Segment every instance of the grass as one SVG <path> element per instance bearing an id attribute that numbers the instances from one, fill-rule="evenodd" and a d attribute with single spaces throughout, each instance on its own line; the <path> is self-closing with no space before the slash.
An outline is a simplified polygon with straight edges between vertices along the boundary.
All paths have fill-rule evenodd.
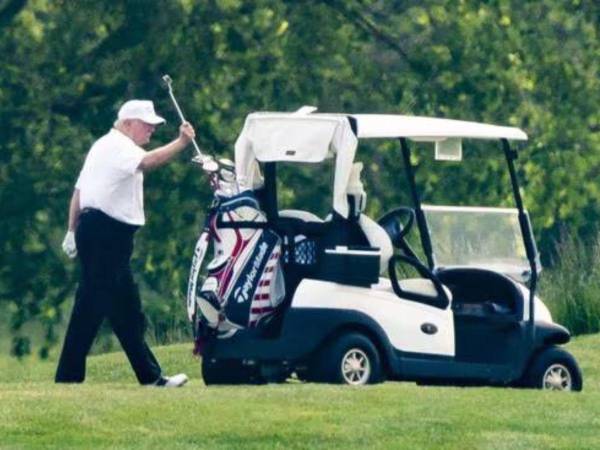
<path id="1" fill-rule="evenodd" d="M 565 326 L 574 334 L 596 333 L 600 331 L 600 298 L 598 294 L 600 287 L 600 234 L 596 234 L 594 238 L 584 239 L 576 237 L 565 232 L 557 246 L 558 257 L 554 266 L 542 274 L 541 279 L 539 294 L 551 311 L 556 322 Z"/>
<path id="2" fill-rule="evenodd" d="M 141 448 L 148 449 L 211 448 L 311 448 L 503 449 L 594 449 L 600 447 L 600 334 L 576 338 L 569 346 L 580 362 L 584 373 L 584 393 L 573 394 L 493 388 L 465 388 L 419 387 L 411 383 L 388 382 L 380 385 L 357 388 L 289 382 L 285 384 L 254 387 L 205 387 L 200 378 L 198 361 L 191 355 L 190 345 L 182 344 L 157 348 L 156 352 L 166 372 L 185 371 L 192 377 L 190 383 L 183 389 L 167 390 L 138 386 L 125 358 L 121 352 L 89 357 L 87 382 L 81 385 L 56 385 L 51 382 L 56 364 L 52 361 L 38 361 L 31 358 L 22 362 L 0 356 L 0 448 Z"/>

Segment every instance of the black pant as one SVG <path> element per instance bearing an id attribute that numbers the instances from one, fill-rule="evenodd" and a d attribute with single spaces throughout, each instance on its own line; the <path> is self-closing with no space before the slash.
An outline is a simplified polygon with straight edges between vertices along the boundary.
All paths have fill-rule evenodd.
<path id="1" fill-rule="evenodd" d="M 138 380 L 142 384 L 154 383 L 161 375 L 160 366 L 144 339 L 145 319 L 141 309 L 141 303 L 138 289 L 133 279 L 129 264 L 133 248 L 133 238 L 137 227 L 120 222 L 98 210 L 86 209 L 81 213 L 75 236 L 79 258 L 81 263 L 81 278 L 66 335 L 55 378 L 55 382 L 81 382 L 85 379 L 86 357 L 104 317 L 108 318 L 115 333 L 124 349 Z"/>

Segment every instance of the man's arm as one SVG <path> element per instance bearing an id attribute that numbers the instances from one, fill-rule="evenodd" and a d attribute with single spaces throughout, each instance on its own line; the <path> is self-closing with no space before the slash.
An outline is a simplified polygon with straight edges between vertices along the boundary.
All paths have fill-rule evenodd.
<path id="1" fill-rule="evenodd" d="M 70 203 L 69 208 L 68 231 L 74 231 L 76 227 L 79 218 L 80 210 L 80 193 L 79 189 L 75 188 Z"/>
<path id="2" fill-rule="evenodd" d="M 163 146 L 148 152 L 141 161 L 138 167 L 139 170 L 146 171 L 154 169 L 163 165 L 184 149 L 191 141 L 196 136 L 193 128 L 187 121 L 180 126 L 179 131 L 180 133 L 178 138 Z"/>

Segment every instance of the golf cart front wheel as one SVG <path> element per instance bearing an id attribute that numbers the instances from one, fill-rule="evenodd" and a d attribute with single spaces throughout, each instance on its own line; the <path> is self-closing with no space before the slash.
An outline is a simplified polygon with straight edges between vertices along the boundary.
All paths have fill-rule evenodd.
<path id="1" fill-rule="evenodd" d="M 311 371 L 310 381 L 317 381 L 340 384 L 357 385 L 362 385 L 376 383 L 383 380 L 381 359 L 376 347 L 368 337 L 359 333 L 349 333 L 341 336 L 333 341 L 318 355 Z"/>
<path id="2" fill-rule="evenodd" d="M 581 391 L 583 386 L 582 375 L 579 367 L 576 361 L 572 355 L 563 349 L 558 347 L 549 347 L 536 356 L 531 365 L 525 380 L 528 387 L 536 388 L 545 390 L 564 391 Z"/>

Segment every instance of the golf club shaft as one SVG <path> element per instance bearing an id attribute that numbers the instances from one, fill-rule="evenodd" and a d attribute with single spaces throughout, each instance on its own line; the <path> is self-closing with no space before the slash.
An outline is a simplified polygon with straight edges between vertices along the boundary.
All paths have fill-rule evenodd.
<path id="1" fill-rule="evenodd" d="M 182 123 L 187 122 L 180 107 L 174 95 L 170 81 L 167 84 L 169 95 L 175 107 L 180 119 Z M 204 159 L 205 156 L 200 149 L 195 139 L 196 138 L 192 138 L 192 143 L 195 150 L 199 158 Z"/>

